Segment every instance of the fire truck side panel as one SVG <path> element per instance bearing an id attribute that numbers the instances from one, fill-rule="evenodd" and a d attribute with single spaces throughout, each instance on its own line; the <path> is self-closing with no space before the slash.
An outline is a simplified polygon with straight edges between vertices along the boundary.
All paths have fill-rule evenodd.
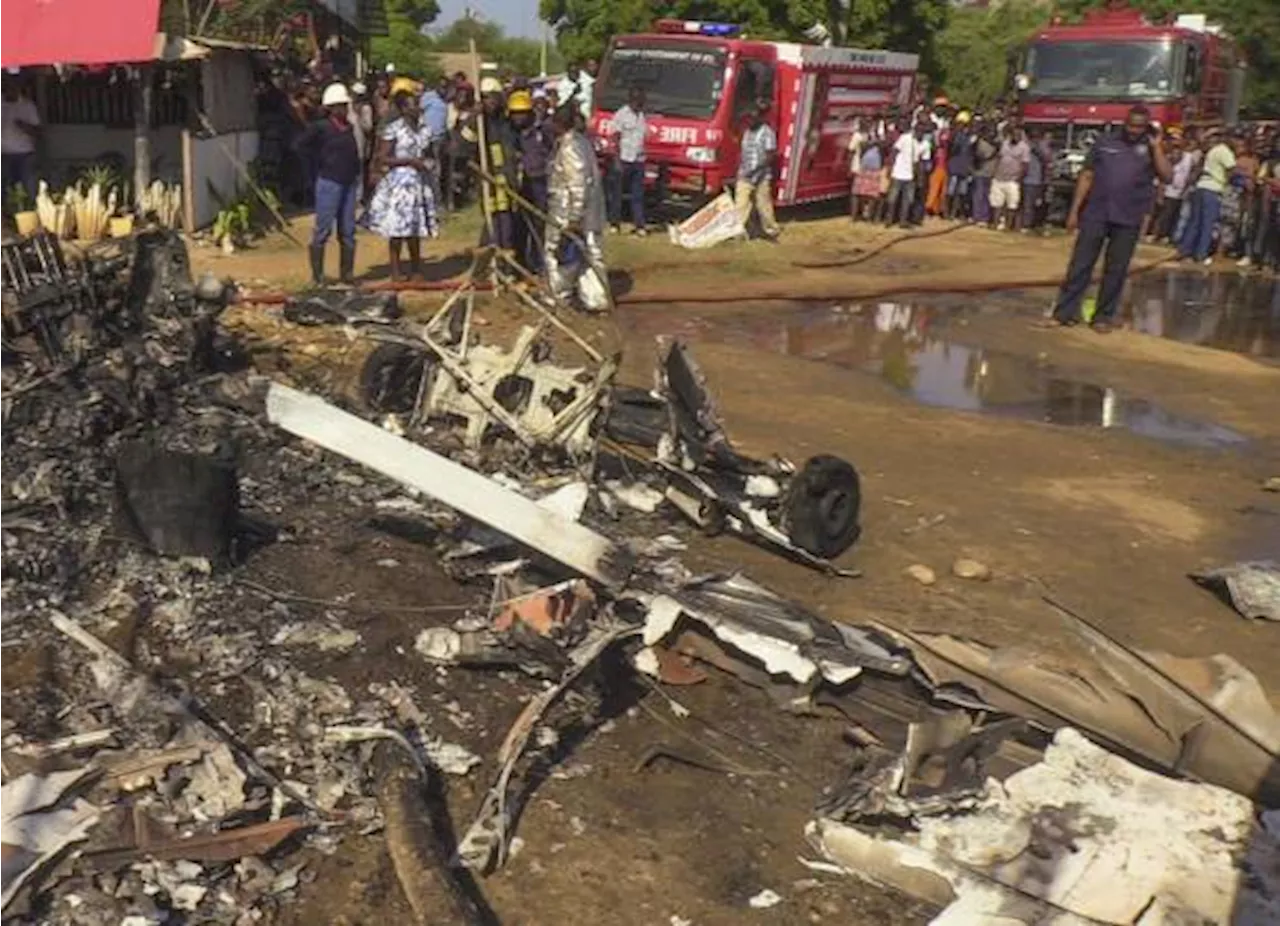
<path id="1" fill-rule="evenodd" d="M 856 114 L 870 114 L 887 105 L 909 106 L 913 96 L 919 57 L 907 54 L 736 39 L 718 40 L 683 36 L 679 43 L 690 48 L 712 48 L 727 54 L 720 98 L 711 117 L 697 120 L 651 112 L 646 142 L 647 182 L 654 185 L 661 170 L 668 191 L 698 196 L 713 195 L 735 182 L 741 141 L 752 102 L 763 87 L 771 102 L 769 121 L 777 135 L 779 151 L 774 200 L 781 206 L 843 196 L 848 192 L 847 143 Z M 612 112 L 599 106 L 593 115 L 592 129 L 602 140 L 612 135 Z M 633 48 L 651 39 L 670 47 L 675 41 L 671 35 L 620 37 Z M 600 75 L 605 78 L 610 63 L 607 55 Z M 689 158 L 693 148 L 703 157 L 699 162 Z"/>
<path id="2" fill-rule="evenodd" d="M 801 60 L 793 85 L 793 108 L 785 113 L 790 144 L 780 138 L 780 145 L 788 158 L 780 173 L 778 201 L 781 206 L 842 197 L 848 193 L 848 142 L 857 116 L 869 116 L 893 105 L 907 110 L 913 99 L 916 80 L 916 57 L 892 53 L 796 46 Z M 788 50 L 784 45 L 779 54 L 786 59 Z"/>

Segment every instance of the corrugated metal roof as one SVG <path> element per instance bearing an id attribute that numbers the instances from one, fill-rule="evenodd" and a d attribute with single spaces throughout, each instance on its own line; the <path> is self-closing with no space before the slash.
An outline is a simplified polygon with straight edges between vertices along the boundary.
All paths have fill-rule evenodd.
<path id="1" fill-rule="evenodd" d="M 151 60 L 161 0 L 50 0 L 11 0 L 4 8 L 4 25 L 0 64 L 10 67 L 55 64 L 110 64 Z"/>

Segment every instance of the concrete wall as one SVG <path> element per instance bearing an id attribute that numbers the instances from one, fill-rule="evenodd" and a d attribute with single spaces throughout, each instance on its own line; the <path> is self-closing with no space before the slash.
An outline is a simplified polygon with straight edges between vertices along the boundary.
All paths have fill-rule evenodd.
<path id="1" fill-rule="evenodd" d="M 115 155 L 123 159 L 125 176 L 131 180 L 133 173 L 134 133 L 131 128 L 110 128 L 99 125 L 81 124 L 52 124 L 44 128 L 41 141 L 41 179 L 49 179 L 55 188 L 74 180 L 84 168 L 102 159 L 104 155 Z M 182 148 L 182 129 L 172 126 L 153 130 L 151 134 L 151 155 L 154 178 L 170 182 L 180 182 L 183 171 Z"/>
<path id="2" fill-rule="evenodd" d="M 259 141 L 257 130 L 253 130 L 203 138 L 189 132 L 182 132 L 182 147 L 186 154 L 184 193 L 185 226 L 187 231 L 195 231 L 206 227 L 212 223 L 220 209 L 218 200 L 209 189 L 211 185 L 226 202 L 234 201 L 245 186 L 237 163 L 248 166 L 257 158 Z"/>

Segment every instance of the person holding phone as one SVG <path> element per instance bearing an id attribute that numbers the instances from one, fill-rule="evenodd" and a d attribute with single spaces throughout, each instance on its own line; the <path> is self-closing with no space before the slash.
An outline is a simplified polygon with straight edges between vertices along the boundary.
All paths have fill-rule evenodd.
<path id="1" fill-rule="evenodd" d="M 1078 233 L 1068 267 L 1048 326 L 1058 327 L 1073 326 L 1082 321 L 1081 306 L 1095 266 L 1105 247 L 1102 277 L 1091 327 L 1100 334 L 1112 331 L 1127 273 L 1145 218 L 1154 204 L 1156 180 L 1167 184 L 1172 178 L 1172 168 L 1145 106 L 1138 105 L 1131 108 L 1121 131 L 1101 138 L 1091 150 L 1076 187 L 1067 220 L 1067 230 Z"/>

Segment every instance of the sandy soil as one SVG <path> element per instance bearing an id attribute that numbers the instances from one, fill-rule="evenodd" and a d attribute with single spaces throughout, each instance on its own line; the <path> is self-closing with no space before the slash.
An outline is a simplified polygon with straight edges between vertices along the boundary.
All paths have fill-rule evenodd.
<path id="1" fill-rule="evenodd" d="M 1237 448 L 1207 450 L 1168 445 L 1119 431 L 1061 426 L 919 406 L 873 375 L 706 335 L 695 348 L 735 438 L 750 454 L 839 454 L 854 462 L 863 476 L 863 538 L 841 563 L 864 571 L 861 579 L 828 579 L 732 538 L 691 538 L 690 566 L 738 569 L 832 618 L 953 632 L 1025 649 L 1028 658 L 1069 662 L 1087 657 L 1067 626 L 1042 599 L 1049 593 L 1131 644 L 1188 655 L 1229 654 L 1257 673 L 1274 698 L 1280 690 L 1280 631 L 1247 623 L 1185 578 L 1187 571 L 1240 555 L 1280 554 L 1280 501 L 1259 491 L 1262 479 L 1280 473 L 1280 369 L 1266 362 L 1123 332 L 1109 337 L 1033 330 L 1028 314 L 1049 298 L 1042 292 L 1008 299 L 1008 310 L 976 316 L 948 330 L 955 343 L 987 346 L 1158 401 L 1176 413 L 1222 422 L 1251 439 Z M 733 777 L 660 762 L 640 772 L 633 767 L 650 744 L 671 739 L 662 700 L 622 696 L 615 721 L 575 749 L 564 771 L 541 787 L 520 827 L 524 850 L 481 886 L 503 923 L 697 923 L 921 923 L 930 912 L 889 893 L 805 870 L 795 858 L 808 853 L 800 832 L 818 788 L 839 779 L 843 753 L 836 720 L 785 717 L 759 692 L 718 678 L 677 695 L 713 724 L 787 759 L 790 769 L 729 739 L 718 740 L 737 761 L 775 774 Z M 854 266 L 813 269 L 797 265 L 852 259 L 895 234 L 831 219 L 791 224 L 781 246 L 745 242 L 695 256 L 653 239 L 610 243 L 627 298 L 647 300 L 620 307 L 616 333 L 626 349 L 625 379 L 648 383 L 653 335 L 727 317 L 785 317 L 799 308 L 783 303 L 752 305 L 742 299 L 826 297 L 1050 280 L 1062 270 L 1068 242 L 968 229 L 904 244 Z M 420 548 L 368 528 L 352 514 L 325 538 L 266 550 L 248 567 L 320 597 L 353 591 L 393 603 L 454 602 L 470 594 L 447 581 Z M 474 719 L 456 738 L 491 757 L 529 684 L 518 679 L 430 670 L 412 656 L 411 642 L 423 619 L 369 615 L 361 654 L 309 669 L 354 686 L 390 678 L 415 686 L 426 700 L 457 699 Z M 405 921 L 406 909 L 379 840 L 349 840 L 338 856 L 315 862 L 318 878 L 277 923 Z M 326 367 L 332 383 L 348 383 L 362 351 L 337 332 L 298 332 L 269 309 L 250 305 L 235 308 L 229 320 L 257 336 L 262 366 L 307 379 Z M 228 258 L 208 248 L 192 249 L 195 266 L 269 290 L 301 283 L 303 252 L 274 241 Z M 452 785 L 448 809 L 456 822 L 466 821 L 479 803 L 492 761 L 480 773 Z M 428 249 L 432 255 L 455 254 L 428 273 L 442 279 L 464 268 L 462 228 Z M 950 577 L 950 564 L 963 555 L 991 565 L 993 580 L 977 584 Z M 509 307 L 485 307 L 486 336 L 503 337 L 519 319 Z M 903 574 L 913 562 L 934 567 L 941 580 L 927 589 Z M 785 898 L 771 910 L 749 910 L 746 899 L 767 887 Z M 361 269 L 386 261 L 377 241 L 362 241 Z M 987 296 L 947 296 L 954 308 L 985 303 Z M 695 304 L 700 293 L 739 299 L 719 306 Z M 410 312 L 426 312 L 433 299 L 413 296 Z M 393 571 L 372 565 L 388 555 L 402 564 Z M 1159 260 L 1166 252 L 1143 248 L 1139 262 Z M 591 322 L 598 335 L 612 335 L 609 323 Z"/>

